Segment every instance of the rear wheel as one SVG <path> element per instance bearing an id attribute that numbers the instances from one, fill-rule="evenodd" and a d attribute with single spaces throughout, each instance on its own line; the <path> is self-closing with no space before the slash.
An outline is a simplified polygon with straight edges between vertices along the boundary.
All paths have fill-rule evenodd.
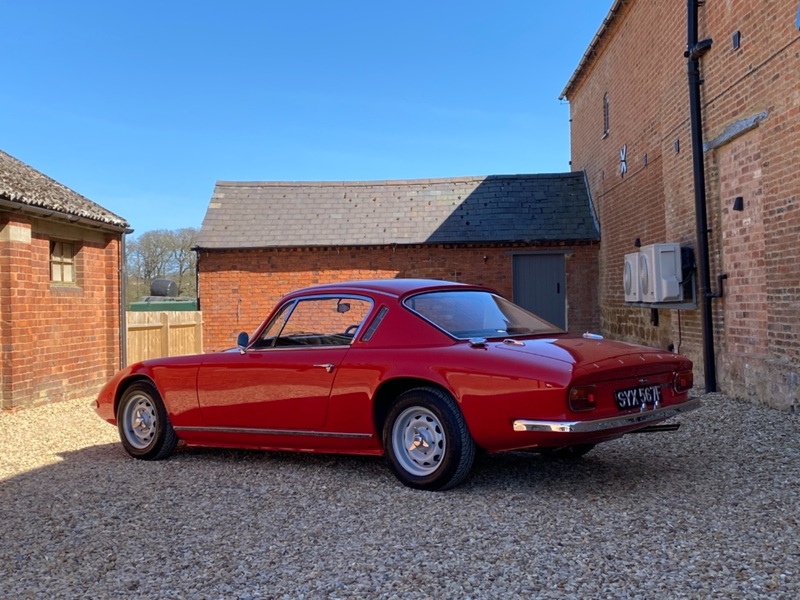
<path id="1" fill-rule="evenodd" d="M 121 442 L 126 451 L 135 458 L 147 460 L 160 460 L 170 455 L 176 446 L 178 439 L 169 419 L 164 405 L 159 393 L 153 384 L 148 381 L 140 381 L 130 386 L 124 393 L 120 401 L 117 412 L 117 421 Z"/>
<path id="2" fill-rule="evenodd" d="M 436 388 L 417 388 L 401 394 L 390 411 L 384 427 L 383 439 L 388 461 L 395 474 L 402 483 L 412 488 L 428 490 L 445 490 L 458 485 L 468 474 L 474 461 L 476 449 L 460 410 L 451 396 Z"/>

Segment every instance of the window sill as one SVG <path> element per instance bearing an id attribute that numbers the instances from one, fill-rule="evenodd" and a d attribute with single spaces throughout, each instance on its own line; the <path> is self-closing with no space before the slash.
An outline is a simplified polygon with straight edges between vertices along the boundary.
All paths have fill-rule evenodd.
<path id="1" fill-rule="evenodd" d="M 54 295 L 65 296 L 83 296 L 83 289 L 76 284 L 66 284 L 51 282 L 50 287 L 51 291 Z"/>

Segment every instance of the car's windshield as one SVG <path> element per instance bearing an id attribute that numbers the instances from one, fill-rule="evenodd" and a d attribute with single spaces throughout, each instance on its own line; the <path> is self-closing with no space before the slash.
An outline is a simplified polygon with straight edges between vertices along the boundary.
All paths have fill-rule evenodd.
<path id="1" fill-rule="evenodd" d="M 405 299 L 405 305 L 410 309 L 458 339 L 505 337 L 561 333 L 561 329 L 499 296 L 483 291 L 440 291 L 424 293 Z"/>

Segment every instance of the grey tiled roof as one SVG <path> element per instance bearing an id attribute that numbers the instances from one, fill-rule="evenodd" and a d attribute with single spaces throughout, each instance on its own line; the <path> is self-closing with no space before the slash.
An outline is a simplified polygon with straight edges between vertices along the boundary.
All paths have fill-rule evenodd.
<path id="1" fill-rule="evenodd" d="M 217 182 L 198 237 L 197 247 L 209 249 L 453 243 L 477 243 L 579 241 L 599 240 L 599 236 L 583 173 L 520 175 L 393 181 L 349 182 Z"/>
<path id="2" fill-rule="evenodd" d="M 116 228 L 128 228 L 128 223 L 123 219 L 15 158 L 0 150 L 0 199 L 16 204 L 52 211 L 68 216 L 72 216 L 98 222 L 98 226 L 110 225 Z"/>

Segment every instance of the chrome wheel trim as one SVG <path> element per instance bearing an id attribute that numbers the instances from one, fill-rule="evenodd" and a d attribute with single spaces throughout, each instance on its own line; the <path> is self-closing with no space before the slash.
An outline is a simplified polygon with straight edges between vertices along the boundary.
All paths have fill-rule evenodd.
<path id="1" fill-rule="evenodd" d="M 415 476 L 424 477 L 432 474 L 441 466 L 447 447 L 447 442 L 442 423 L 434 413 L 424 407 L 411 407 L 402 412 L 394 422 L 391 434 L 391 441 L 394 454 L 400 466 L 408 473 Z"/>
<path id="2" fill-rule="evenodd" d="M 126 439 L 130 445 L 139 450 L 143 450 L 151 445 L 157 433 L 158 422 L 156 406 L 152 399 L 147 395 L 139 393 L 128 399 L 123 414 L 123 429 Z"/>

